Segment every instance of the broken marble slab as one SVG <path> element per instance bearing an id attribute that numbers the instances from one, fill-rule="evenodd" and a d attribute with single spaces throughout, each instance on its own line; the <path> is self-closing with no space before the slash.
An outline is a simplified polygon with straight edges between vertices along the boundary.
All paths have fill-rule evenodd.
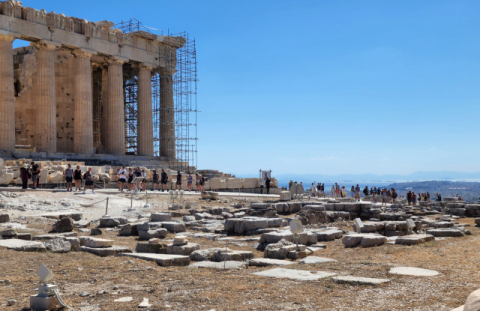
<path id="1" fill-rule="evenodd" d="M 46 248 L 44 244 L 41 242 L 35 241 L 31 241 L 16 239 L 9 239 L 5 240 L 0 240 L 0 247 L 3 247 L 9 249 L 18 251 L 33 252 L 46 252 Z"/>
<path id="2" fill-rule="evenodd" d="M 405 275 L 414 276 L 435 276 L 439 274 L 439 272 L 432 270 L 420 268 L 410 267 L 398 267 L 394 268 L 391 268 L 389 272 L 391 274 Z"/>
<path id="3" fill-rule="evenodd" d="M 305 270 L 299 270 L 279 268 L 272 269 L 259 272 L 253 273 L 253 275 L 270 277 L 281 278 L 285 278 L 302 281 L 311 281 L 334 276 L 337 274 L 322 271 L 318 271 L 314 272 Z"/>
<path id="4" fill-rule="evenodd" d="M 89 252 L 93 254 L 97 255 L 101 257 L 114 256 L 125 253 L 132 253 L 132 250 L 128 249 L 127 247 L 121 246 L 116 246 L 114 245 L 110 247 L 100 248 L 96 248 L 92 247 L 82 246 L 80 248 L 81 251 Z"/>
<path id="5" fill-rule="evenodd" d="M 261 267 L 270 266 L 285 266 L 289 265 L 296 264 L 296 262 L 287 260 L 274 259 L 270 258 L 254 258 L 249 261 L 249 265 L 252 266 L 257 266 Z"/>
<path id="6" fill-rule="evenodd" d="M 190 264 L 190 260 L 189 256 L 177 255 L 160 254 L 142 253 L 124 253 L 119 256 L 124 256 L 136 258 L 148 261 L 152 261 L 156 262 L 160 266 L 187 266 Z"/>
<path id="7" fill-rule="evenodd" d="M 379 285 L 391 281 L 388 279 L 366 278 L 365 277 L 345 276 L 336 276 L 331 278 L 331 280 L 337 283 L 344 283 L 356 285 Z"/>
<path id="8" fill-rule="evenodd" d="M 221 269 L 242 269 L 246 268 L 247 264 L 246 262 L 238 261 L 227 261 L 221 262 L 203 261 L 199 261 L 201 262 L 196 262 L 190 265 L 189 267 L 196 268 L 200 268 Z"/>
<path id="9" fill-rule="evenodd" d="M 331 262 L 336 262 L 338 261 L 333 259 L 320 257 L 312 256 L 310 256 L 300 260 L 298 263 L 301 264 L 313 264 Z"/>

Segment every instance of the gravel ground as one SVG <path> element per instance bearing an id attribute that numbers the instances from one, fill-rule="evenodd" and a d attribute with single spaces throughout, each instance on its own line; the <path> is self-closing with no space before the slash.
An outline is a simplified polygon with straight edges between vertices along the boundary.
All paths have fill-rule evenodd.
<path id="1" fill-rule="evenodd" d="M 463 304 L 470 293 L 480 287 L 480 278 L 478 252 L 480 248 L 480 229 L 475 227 L 473 219 L 463 218 L 458 222 L 471 224 L 472 235 L 461 238 L 453 238 L 412 246 L 385 245 L 373 248 L 344 248 L 340 240 L 326 242 L 327 249 L 316 252 L 316 256 L 331 258 L 338 261 L 311 265 L 291 265 L 283 268 L 333 272 L 342 275 L 350 275 L 375 278 L 389 278 L 391 282 L 377 286 L 363 286 L 338 284 L 326 278 L 316 281 L 297 281 L 256 276 L 251 273 L 270 269 L 274 267 L 251 267 L 241 270 L 215 270 L 184 267 L 160 267 L 151 262 L 123 257 L 111 257 L 103 258 L 87 253 L 52 254 L 24 253 L 0 249 L 0 309 L 5 310 L 28 310 L 29 296 L 36 294 L 35 289 L 40 281 L 34 272 L 42 262 L 53 272 L 63 298 L 75 310 L 89 311 L 102 310 L 137 310 L 142 298 L 148 298 L 152 306 L 149 310 L 364 310 L 450 310 Z M 412 277 L 387 274 L 389 269 L 397 266 L 407 266 L 438 270 L 440 275 L 432 277 Z M 44 233 L 50 231 L 52 220 L 35 219 L 21 232 Z M 125 245 L 134 250 L 138 237 L 119 237 L 116 232 L 104 231 L 103 237 L 114 239 L 116 245 Z M 228 241 L 229 249 L 254 251 L 256 257 L 263 257 L 263 253 L 253 249 L 254 242 Z M 201 244 L 202 248 L 226 246 L 225 242 L 212 241 L 202 238 L 189 238 L 190 242 Z M 102 215 L 103 207 L 94 206 L 77 208 L 90 210 L 91 216 Z M 152 199 L 156 210 L 165 207 L 167 197 Z M 132 302 L 113 302 L 121 297 L 133 297 Z M 8 210 L 11 215 L 16 217 L 30 213 Z M 199 205 L 216 206 L 220 203 L 200 201 Z M 49 197 L 57 199 L 56 194 L 46 193 L 39 200 Z M 15 306 L 7 306 L 7 299 L 16 299 Z M 89 292 L 87 297 L 79 297 L 81 292 Z M 229 198 L 229 203 L 237 201 Z M 167 240 L 174 236 L 169 234 Z"/>

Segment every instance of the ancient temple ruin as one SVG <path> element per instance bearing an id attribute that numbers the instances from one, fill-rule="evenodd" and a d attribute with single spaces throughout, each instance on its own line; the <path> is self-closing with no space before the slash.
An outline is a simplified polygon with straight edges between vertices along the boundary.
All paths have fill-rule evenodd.
<path id="1" fill-rule="evenodd" d="M 139 22 L 133 27 L 124 23 L 115 27 L 114 23 L 107 21 L 95 22 L 22 6 L 21 2 L 11 0 L 0 2 L 0 150 L 4 158 L 36 158 L 39 154 L 62 158 L 79 159 L 100 158 L 107 155 L 113 159 L 126 159 L 130 156 L 167 162 L 181 166 L 196 161 L 196 115 L 190 119 L 190 114 L 196 113 L 196 83 L 195 43 L 185 35 L 154 34 L 143 28 Z M 14 39 L 30 41 L 30 46 L 13 49 Z"/>

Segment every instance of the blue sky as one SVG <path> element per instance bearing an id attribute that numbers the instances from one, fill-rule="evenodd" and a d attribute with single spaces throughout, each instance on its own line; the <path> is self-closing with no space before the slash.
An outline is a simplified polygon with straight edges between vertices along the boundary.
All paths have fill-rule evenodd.
<path id="1" fill-rule="evenodd" d="M 217 169 L 238 174 L 255 174 L 260 168 L 270 169 L 277 174 L 295 173 L 340 174 L 407 174 L 418 171 L 449 171 L 480 172 L 480 104 L 480 40 L 479 1 L 267 1 L 263 0 L 209 1 L 132 1 L 25 1 L 23 5 L 96 21 L 106 19 L 116 22 L 133 17 L 142 21 L 144 25 L 172 32 L 186 31 L 196 39 L 199 77 L 198 156 L 199 168 Z"/>

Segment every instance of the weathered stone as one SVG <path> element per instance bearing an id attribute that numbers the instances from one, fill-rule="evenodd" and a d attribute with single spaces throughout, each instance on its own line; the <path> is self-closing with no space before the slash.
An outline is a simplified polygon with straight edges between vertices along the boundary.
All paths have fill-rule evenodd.
<path id="1" fill-rule="evenodd" d="M 253 252 L 247 251 L 227 251 L 221 250 L 216 252 L 215 252 L 212 256 L 211 260 L 219 262 L 220 261 L 245 261 L 249 259 L 252 259 L 254 256 Z"/>
<path id="2" fill-rule="evenodd" d="M 9 239 L 16 238 L 17 236 L 17 232 L 15 230 L 11 229 L 5 229 L 7 230 L 0 231 L 0 236 L 4 239 Z"/>
<path id="3" fill-rule="evenodd" d="M 44 244 L 42 242 L 34 241 L 28 241 L 16 239 L 9 239 L 7 240 L 0 240 L 0 247 L 2 247 L 18 251 L 33 252 L 46 252 L 46 248 Z"/>
<path id="4" fill-rule="evenodd" d="M 74 228 L 72 219 L 68 217 L 66 217 L 61 219 L 54 224 L 53 223 L 52 230 L 53 232 L 57 232 L 61 233 L 66 232 L 71 232 L 73 229 Z"/>
<path id="5" fill-rule="evenodd" d="M 103 232 L 102 231 L 100 228 L 92 228 L 90 234 L 91 235 L 93 236 L 98 235 L 102 235 Z"/>
<path id="6" fill-rule="evenodd" d="M 466 234 L 463 231 L 457 228 L 451 228 L 447 229 L 427 229 L 426 233 L 435 237 L 462 237 Z"/>
<path id="7" fill-rule="evenodd" d="M 193 251 L 190 255 L 190 259 L 193 261 L 203 261 L 210 260 L 213 254 L 218 251 L 223 250 L 220 248 L 211 248 L 207 249 L 201 249 Z"/>
<path id="8" fill-rule="evenodd" d="M 132 253 L 132 251 L 126 247 L 120 246 L 115 246 L 102 248 L 98 248 L 85 246 L 81 246 L 79 250 L 92 253 L 101 257 L 112 256 L 114 256 L 125 253 Z"/>
<path id="9" fill-rule="evenodd" d="M 336 275 L 335 273 L 331 273 L 320 271 L 313 272 L 309 271 L 292 269 L 274 268 L 275 269 L 266 270 L 259 272 L 253 273 L 254 275 L 270 277 L 279 278 L 285 278 L 302 281 L 311 281 L 329 277 Z"/>
<path id="10" fill-rule="evenodd" d="M 407 275 L 414 276 L 435 276 L 439 274 L 437 271 L 419 268 L 407 267 L 397 267 L 395 268 L 391 268 L 389 272 L 391 274 Z"/>
<path id="11" fill-rule="evenodd" d="M 80 244 L 80 239 L 76 237 L 66 237 L 66 241 L 68 241 L 71 245 L 71 250 L 73 251 L 77 251 L 79 250 L 81 245 Z"/>
<path id="12" fill-rule="evenodd" d="M 17 237 L 17 239 L 26 240 L 32 240 L 32 236 L 31 233 L 17 233 L 16 239 Z"/>
<path id="13" fill-rule="evenodd" d="M 177 246 L 179 245 L 171 245 L 167 246 L 167 254 L 180 255 L 185 255 L 187 256 L 191 254 L 191 253 L 200 249 L 200 245 L 199 244 L 191 243 L 187 243 L 189 244 Z"/>
<path id="14" fill-rule="evenodd" d="M 171 213 L 152 213 L 150 218 L 152 222 L 157 222 L 170 221 L 172 220 L 172 216 Z"/>
<path id="15" fill-rule="evenodd" d="M 123 253 L 119 256 L 124 256 L 142 259 L 144 260 L 156 262 L 159 266 L 188 266 L 190 263 L 190 259 L 188 256 L 176 255 L 158 254 L 136 253 Z"/>
<path id="16" fill-rule="evenodd" d="M 347 276 L 335 276 L 330 279 L 336 283 L 344 283 L 356 285 L 378 285 L 389 282 L 391 280 L 386 279 L 368 278 L 363 277 Z"/>
<path id="17" fill-rule="evenodd" d="M 53 253 L 66 253 L 70 251 L 71 249 L 71 243 L 61 238 L 56 238 L 58 239 L 52 239 L 45 242 L 44 243 L 47 250 Z"/>
<path id="18" fill-rule="evenodd" d="M 254 258 L 249 261 L 249 265 L 252 266 L 260 266 L 258 267 L 271 266 L 273 265 L 278 266 L 285 266 L 293 264 L 296 264 L 296 262 L 286 260 L 282 260 L 269 258 Z"/>
<path id="19" fill-rule="evenodd" d="M 85 246 L 93 248 L 105 248 L 112 247 L 113 245 L 113 240 L 104 239 L 96 238 L 89 238 L 86 242 Z"/>
<path id="20" fill-rule="evenodd" d="M 162 222 L 162 227 L 166 229 L 171 233 L 184 232 L 186 231 L 185 223 L 183 222 Z"/>
<path id="21" fill-rule="evenodd" d="M 149 240 L 153 238 L 158 238 L 162 239 L 166 237 L 168 233 L 167 229 L 161 228 L 159 229 L 157 229 L 145 231 L 139 231 L 139 239 L 142 240 Z"/>
<path id="22" fill-rule="evenodd" d="M 480 290 L 475 290 L 477 291 L 474 291 L 468 296 L 464 306 L 464 311 L 476 311 L 480 310 Z"/>
<path id="23" fill-rule="evenodd" d="M 315 232 L 315 236 L 317 237 L 317 241 L 319 242 L 328 241 L 333 241 L 333 240 L 341 238 L 343 235 L 343 231 L 341 230 L 324 230 L 326 231 Z"/>
<path id="24" fill-rule="evenodd" d="M 426 234 L 419 234 L 417 235 L 409 235 L 401 237 L 399 237 L 395 240 L 395 244 L 408 245 L 414 245 L 423 243 L 434 240 L 436 238 L 432 235 Z"/>
<path id="25" fill-rule="evenodd" d="M 2 213 L 1 215 L 0 213 L 0 223 L 5 223 L 9 222 L 10 219 L 8 214 L 6 214 Z"/>
<path id="26" fill-rule="evenodd" d="M 158 243 L 140 242 L 138 243 L 137 243 L 135 251 L 138 253 L 150 253 L 165 254 L 167 253 L 166 248 L 168 246 L 164 245 L 166 244 Z"/>
<path id="27" fill-rule="evenodd" d="M 236 269 L 242 269 L 246 268 L 247 264 L 246 262 L 238 261 L 230 261 L 218 262 L 204 261 L 200 261 L 202 262 L 197 262 L 190 265 L 189 267 L 194 268 L 201 268 L 218 269 L 222 270 L 223 269 L 229 269 L 227 270 Z"/>
<path id="28" fill-rule="evenodd" d="M 319 257 L 313 256 L 309 256 L 299 261 L 299 264 L 313 264 L 331 262 L 336 262 L 336 260 L 328 258 Z"/>

